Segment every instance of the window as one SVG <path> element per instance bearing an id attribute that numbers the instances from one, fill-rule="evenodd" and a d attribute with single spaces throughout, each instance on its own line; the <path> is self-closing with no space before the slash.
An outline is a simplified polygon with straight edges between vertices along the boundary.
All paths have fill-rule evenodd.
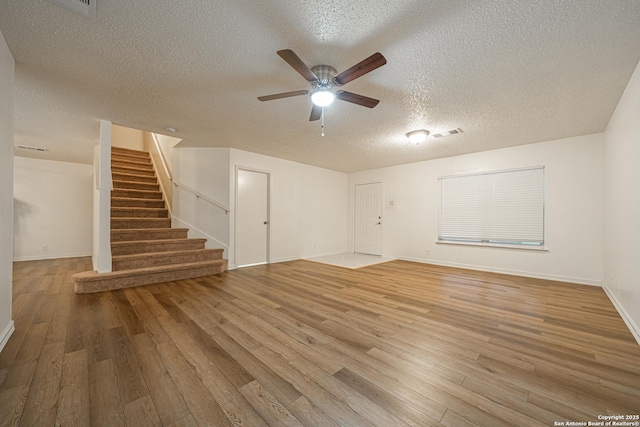
<path id="1" fill-rule="evenodd" d="M 492 245 L 519 245 L 531 247 L 542 247 L 544 243 L 544 167 L 531 168 L 442 177 L 439 178 L 440 194 L 438 242 L 474 243 Z"/>

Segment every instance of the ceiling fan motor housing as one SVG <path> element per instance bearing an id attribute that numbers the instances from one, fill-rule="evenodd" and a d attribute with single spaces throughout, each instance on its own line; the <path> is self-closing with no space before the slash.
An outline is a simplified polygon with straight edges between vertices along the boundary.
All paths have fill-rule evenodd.
<path id="1" fill-rule="evenodd" d="M 324 89 L 330 89 L 334 84 L 333 79 L 337 74 L 336 69 L 330 66 L 326 65 L 318 65 L 311 68 L 311 71 L 316 75 L 318 79 L 316 82 L 311 82 L 315 89 L 321 88 Z"/>

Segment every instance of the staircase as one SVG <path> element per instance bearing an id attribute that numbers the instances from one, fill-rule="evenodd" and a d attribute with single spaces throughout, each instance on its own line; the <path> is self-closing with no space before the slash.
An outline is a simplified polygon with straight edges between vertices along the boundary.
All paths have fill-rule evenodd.
<path id="1" fill-rule="evenodd" d="M 223 249 L 205 249 L 206 239 L 187 238 L 187 228 L 171 228 L 171 221 L 148 153 L 124 148 L 113 147 L 111 163 L 113 189 L 111 193 L 111 234 L 112 272 L 100 274 L 93 270 L 73 275 L 75 293 L 90 293 L 217 274 L 227 270 L 227 260 L 222 259 Z"/>

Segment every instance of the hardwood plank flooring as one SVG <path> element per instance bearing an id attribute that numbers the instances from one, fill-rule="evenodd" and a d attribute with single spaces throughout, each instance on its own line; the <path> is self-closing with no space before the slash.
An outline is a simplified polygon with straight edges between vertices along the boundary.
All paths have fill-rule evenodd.
<path id="1" fill-rule="evenodd" d="M 89 258 L 19 262 L 14 264 L 13 313 L 16 329 L 0 356 L 0 426 L 144 426 L 451 426 L 554 426 L 564 422 L 597 422 L 599 415 L 640 415 L 640 347 L 601 288 L 398 261 L 351 270 L 302 260 L 240 269 L 213 276 L 95 294 L 74 295 L 71 275 L 90 268 Z"/>

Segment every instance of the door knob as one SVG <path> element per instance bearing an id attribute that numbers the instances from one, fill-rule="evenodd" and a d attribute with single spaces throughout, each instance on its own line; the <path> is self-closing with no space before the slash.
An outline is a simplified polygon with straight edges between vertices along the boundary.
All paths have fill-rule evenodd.
<path id="1" fill-rule="evenodd" d="M 263 224 L 266 225 L 268 224 L 268 221 L 264 221 Z"/>

